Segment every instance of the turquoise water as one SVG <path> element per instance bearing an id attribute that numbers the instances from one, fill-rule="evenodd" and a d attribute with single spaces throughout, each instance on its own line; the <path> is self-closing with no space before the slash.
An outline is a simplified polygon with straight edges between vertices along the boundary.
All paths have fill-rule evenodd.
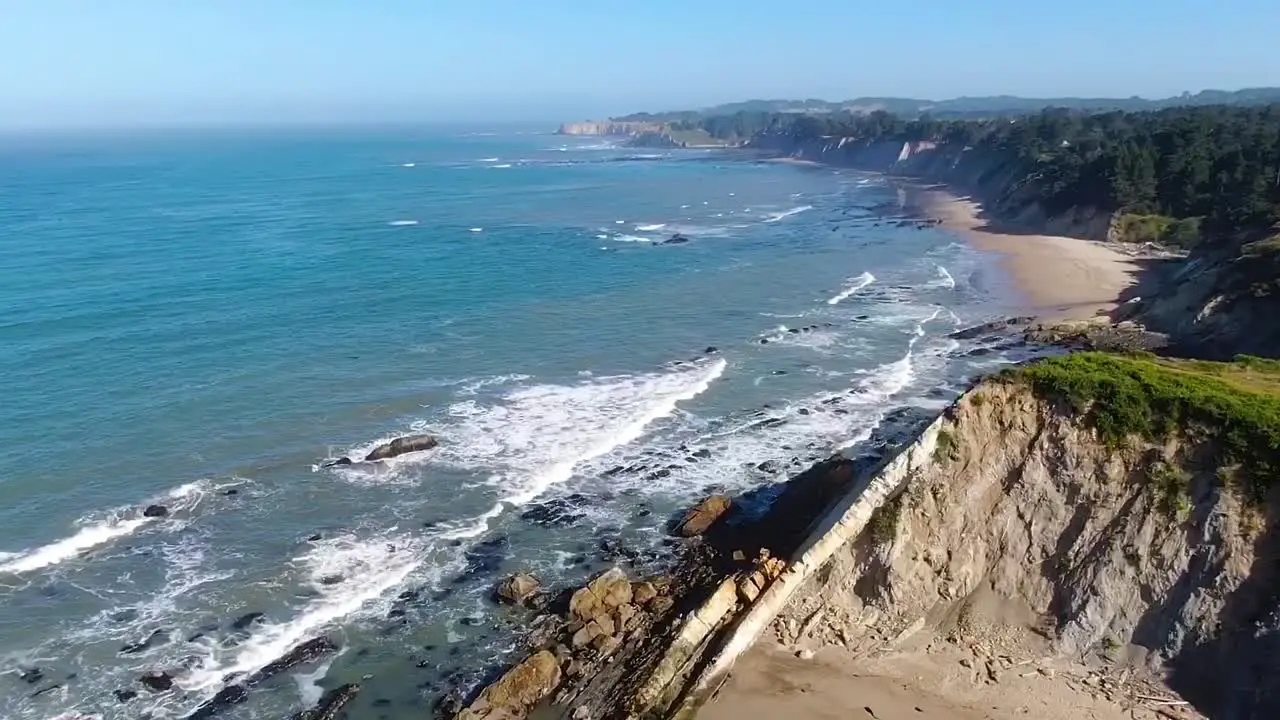
<path id="1" fill-rule="evenodd" d="M 447 685 L 509 653 L 517 618 L 492 607 L 486 596 L 497 576 L 530 568 L 549 582 L 575 582 L 610 562 L 596 550 L 601 538 L 627 543 L 638 569 L 660 567 L 662 524 L 680 505 L 712 489 L 744 490 L 781 479 L 811 460 L 864 440 L 886 413 L 905 404 L 937 408 L 971 375 L 1009 361 L 1002 352 L 976 356 L 945 334 L 1013 307 L 989 262 L 940 229 L 902 226 L 904 193 L 872 175 L 750 161 L 746 156 L 700 151 L 639 151 L 545 134 L 354 130 L 17 138 L 0 141 L 0 499 L 0 700 L 0 717 L 43 718 L 74 711 L 109 717 L 182 717 L 236 676 L 254 672 L 298 643 L 324 633 L 344 648 L 337 658 L 272 679 L 220 718 L 279 718 L 334 685 L 370 677 L 351 717 L 422 717 Z M 438 434 L 441 448 L 375 466 L 323 469 L 320 462 L 417 430 Z M 135 681 L 152 669 L 173 673 L 176 689 L 152 694 Z M 170 508 L 166 518 L 143 517 L 149 502 Z M 231 623 L 248 612 L 264 615 L 239 629 Z M 776 474 L 755 467 L 770 459 L 786 470 Z M 113 695 L 123 688 L 141 693 L 124 703 Z M 551 524 L 537 508 L 564 511 Z"/>

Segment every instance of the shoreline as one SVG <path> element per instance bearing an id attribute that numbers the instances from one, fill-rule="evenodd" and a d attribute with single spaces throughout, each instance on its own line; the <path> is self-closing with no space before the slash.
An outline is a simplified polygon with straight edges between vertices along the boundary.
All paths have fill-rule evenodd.
<path id="1" fill-rule="evenodd" d="M 1063 322 L 1105 319 L 1124 301 L 1124 293 L 1137 284 L 1140 270 L 1137 259 L 1106 243 L 1085 239 L 1000 228 L 983 217 L 982 203 L 944 186 L 929 186 L 910 191 L 913 204 L 927 215 L 941 220 L 940 226 L 956 233 L 977 250 L 995 254 L 1025 303 L 1028 313 L 1049 322 Z"/>
<path id="2" fill-rule="evenodd" d="M 1138 259 L 1104 242 L 1044 233 L 1014 231 L 999 227 L 983 217 L 983 204 L 948 187 L 930 186 L 913 191 L 914 204 L 930 217 L 942 219 L 941 226 L 959 235 L 975 249 L 1000 256 L 1000 264 L 1027 305 L 1028 313 L 1053 323 L 1106 318 L 1123 302 L 1125 293 L 1138 283 Z"/>

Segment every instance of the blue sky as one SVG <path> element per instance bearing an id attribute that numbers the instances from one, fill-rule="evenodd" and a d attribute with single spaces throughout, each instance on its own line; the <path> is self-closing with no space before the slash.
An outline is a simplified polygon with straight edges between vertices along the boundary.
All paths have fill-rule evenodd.
<path id="1" fill-rule="evenodd" d="M 755 97 L 820 97 L 828 99 L 883 95 L 936 98 L 984 94 L 1161 96 L 1205 89 L 1280 84 L 1280 0 L 1079 0 L 1045 3 L 1028 0 L 736 0 L 4 0 L 0 2 L 0 126 L 151 124 L 244 121 L 435 120 L 579 118 L 637 110 L 692 107 Z"/>

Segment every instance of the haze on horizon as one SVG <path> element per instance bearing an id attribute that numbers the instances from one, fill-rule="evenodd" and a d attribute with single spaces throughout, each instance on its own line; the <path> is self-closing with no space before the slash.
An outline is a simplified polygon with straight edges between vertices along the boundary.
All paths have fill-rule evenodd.
<path id="1" fill-rule="evenodd" d="M 941 99 L 964 95 L 1163 97 L 1206 89 L 1227 89 L 1280 84 L 1280 53 L 1274 52 L 1274 29 L 1280 26 L 1280 4 L 1272 0 L 1082 0 L 1054 6 L 1007 0 L 869 2 L 816 0 L 790 5 L 754 0 L 616 2 L 430 0 L 259 2 L 252 0 L 112 0 L 0 0 L 0 127 L 7 129 L 250 123 L 421 122 L 579 119 L 638 111 L 690 108 L 753 98 L 846 98 L 884 96 Z"/>

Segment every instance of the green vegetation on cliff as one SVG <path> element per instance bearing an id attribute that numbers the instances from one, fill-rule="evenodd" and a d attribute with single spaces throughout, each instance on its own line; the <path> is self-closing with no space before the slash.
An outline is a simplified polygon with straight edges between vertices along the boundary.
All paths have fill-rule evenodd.
<path id="1" fill-rule="evenodd" d="M 1003 380 L 1028 383 L 1037 396 L 1066 403 L 1092 423 L 1104 441 L 1120 447 L 1135 435 L 1158 441 L 1176 432 L 1207 435 L 1217 442 L 1220 465 L 1240 465 L 1242 486 L 1252 500 L 1260 501 L 1272 484 L 1280 480 L 1280 361 L 1241 356 L 1234 363 L 1228 363 L 1084 352 L 1037 361 L 1002 373 Z"/>

